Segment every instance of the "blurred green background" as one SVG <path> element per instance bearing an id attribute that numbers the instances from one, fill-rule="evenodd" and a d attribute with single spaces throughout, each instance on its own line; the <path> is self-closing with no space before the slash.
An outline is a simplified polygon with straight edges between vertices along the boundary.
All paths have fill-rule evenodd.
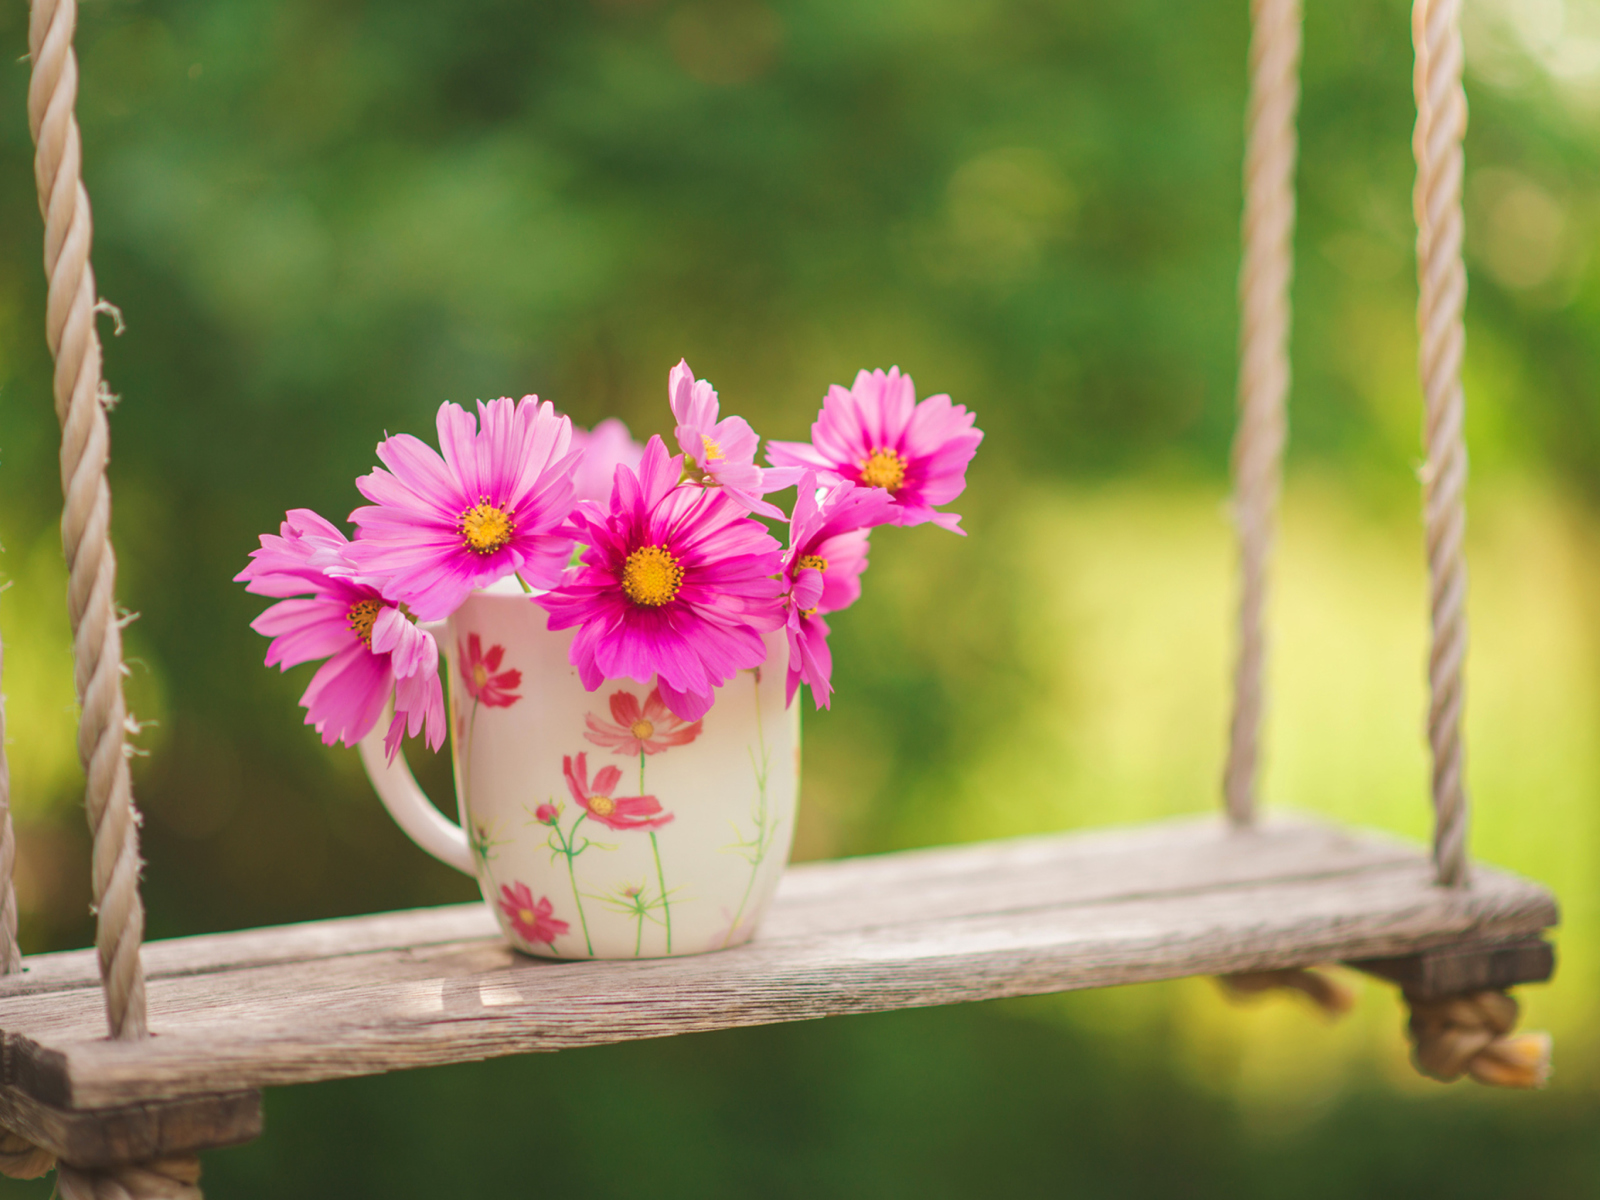
<path id="1" fill-rule="evenodd" d="M 369 794 L 352 751 L 323 749 L 294 705 L 310 671 L 268 672 L 248 622 L 263 605 L 229 580 L 287 506 L 344 516 L 384 430 L 429 433 L 438 402 L 538 392 L 586 424 L 615 413 L 642 434 L 669 430 L 665 374 L 681 354 L 766 436 L 801 439 L 827 385 L 892 362 L 975 409 L 988 434 L 960 503 L 970 539 L 925 528 L 879 535 L 863 602 L 835 622 L 836 707 L 806 719 L 807 760 L 797 857 L 812 858 L 1163 816 L 1218 802 L 1234 559 L 1223 507 L 1231 427 L 1246 6 L 1242 0 L 387 0 L 83 0 L 80 107 L 100 291 L 126 313 L 128 334 L 107 340 L 117 537 L 139 737 L 150 934 L 162 936 L 474 898 L 474 886 L 410 847 Z M 270 1093 L 265 1139 L 206 1159 L 219 1196 L 1262 1196 L 1590 1197 L 1600 1193 L 1600 270 L 1600 1 L 1468 0 L 1468 250 L 1473 644 L 1468 725 L 1476 852 L 1556 887 L 1565 905 L 1558 986 L 1525 990 L 1528 1024 L 1556 1032 L 1557 1076 L 1547 1093 L 1515 1096 L 1421 1081 L 1406 1064 L 1398 1000 L 1379 986 L 1336 1028 L 1285 998 L 1232 1009 L 1209 980 L 717 1034 Z M 1408 11 L 1400 0 L 1308 0 L 1290 468 L 1275 589 L 1268 798 L 1425 838 L 1428 824 L 1422 724 L 1425 592 L 1415 489 L 1420 401 L 1414 375 Z M 76 757 L 38 220 L 25 115 L 26 5 L 5 0 L 0 16 L 0 601 L 24 947 L 31 952 L 89 942 L 87 850 Z M 449 775 L 437 760 L 421 771 L 438 795 Z"/>

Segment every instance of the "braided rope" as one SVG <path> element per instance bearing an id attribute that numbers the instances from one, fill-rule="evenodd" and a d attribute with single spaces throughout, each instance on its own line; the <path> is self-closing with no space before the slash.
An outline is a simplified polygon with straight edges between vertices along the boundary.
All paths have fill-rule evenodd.
<path id="1" fill-rule="evenodd" d="M 1520 1011 L 1516 1001 L 1504 992 L 1489 990 L 1432 1000 L 1406 997 L 1410 1010 L 1407 1031 L 1413 1043 L 1413 1060 L 1419 1072 L 1447 1083 L 1466 1075 L 1486 1085 L 1521 1088 L 1540 1088 L 1546 1084 L 1551 1068 L 1552 1040 L 1548 1033 L 1534 1032 L 1512 1035 Z"/>
<path id="2" fill-rule="evenodd" d="M 21 970 L 21 957 L 18 939 L 18 915 L 13 878 L 16 852 L 13 822 L 10 807 L 10 785 L 9 768 L 5 750 L 4 697 L 0 692 L 0 974 L 9 974 Z M 0 679 L 3 679 L 4 649 L 0 642 Z"/>
<path id="3" fill-rule="evenodd" d="M 26 1138 L 7 1129 L 0 1129 L 0 1175 L 17 1179 L 31 1179 L 40 1177 L 56 1167 L 56 1160 L 53 1154 L 35 1145 Z"/>
<path id="4" fill-rule="evenodd" d="M 202 1200 L 202 1192 L 198 1185 L 201 1170 L 198 1157 L 186 1155 L 134 1165 L 92 1170 L 81 1170 L 64 1163 L 59 1165 L 57 1180 L 59 1194 L 62 1200 Z"/>
<path id="5" fill-rule="evenodd" d="M 36 182 L 45 224 L 44 250 L 48 287 L 46 336 L 55 361 L 54 394 L 62 431 L 61 474 L 65 505 L 61 529 L 69 573 L 68 607 L 74 638 L 75 679 L 81 710 L 78 744 L 87 779 L 86 805 L 93 836 L 92 882 L 97 921 L 97 945 L 111 1033 L 115 1038 L 136 1039 L 145 1033 L 145 991 L 139 955 L 144 919 L 139 884 L 138 816 L 133 804 L 124 740 L 127 717 L 123 698 L 120 629 L 114 610 L 115 560 L 110 541 L 110 494 L 106 474 L 110 435 L 102 402 L 101 349 L 95 326 L 96 291 L 90 262 L 91 220 L 89 200 L 80 178 L 82 143 L 74 113 L 78 68 L 72 47 L 77 0 L 33 0 L 29 32 L 32 69 L 28 97 L 30 127 L 36 146 Z"/>
<path id="6" fill-rule="evenodd" d="M 1275 510 L 1280 489 L 1289 384 L 1290 285 L 1293 265 L 1294 181 L 1302 15 L 1300 0 L 1252 0 L 1241 263 L 1238 422 L 1232 453 L 1234 484 L 1233 514 L 1240 542 L 1241 584 L 1233 709 L 1223 789 L 1228 813 L 1235 825 L 1249 824 L 1254 818 L 1259 765 L 1266 651 L 1264 614 Z"/>
<path id="7" fill-rule="evenodd" d="M 1341 1017 L 1352 1010 L 1357 1000 L 1354 990 L 1336 976 L 1314 968 L 1288 968 L 1230 974 L 1218 978 L 1226 994 L 1235 999 L 1244 1000 L 1268 993 L 1298 992 L 1328 1018 Z"/>
<path id="8" fill-rule="evenodd" d="M 1249 53 L 1250 91 L 1247 111 L 1240 300 L 1238 423 L 1232 453 L 1234 484 L 1233 514 L 1240 542 L 1241 583 L 1233 709 L 1223 789 L 1228 813 L 1235 825 L 1254 821 L 1265 688 L 1266 639 L 1264 614 L 1275 510 L 1280 489 L 1290 371 L 1288 347 L 1295 210 L 1294 181 L 1302 17 L 1300 0 L 1251 0 L 1252 34 Z"/>
<path id="9" fill-rule="evenodd" d="M 82 1168 L 58 1161 L 51 1152 L 35 1146 L 25 1138 L 9 1131 L 0 1131 L 0 1174 L 17 1179 L 39 1178 L 53 1169 L 57 1171 L 57 1195 L 63 1200 L 204 1200 L 198 1183 L 202 1169 L 198 1157 L 192 1154 L 114 1167 Z"/>
<path id="10" fill-rule="evenodd" d="M 57 1195 L 64 1200 L 203 1200 L 198 1183 L 202 1167 L 196 1154 L 185 1154 L 141 1163 L 104 1167 L 86 1168 L 59 1161 L 52 1152 L 35 1145 L 24 1136 L 0 1128 L 0 1175 L 16 1179 L 36 1179 L 53 1170 L 57 1171 Z"/>
<path id="11" fill-rule="evenodd" d="M 1426 461 L 1422 471 L 1425 535 L 1429 571 L 1432 643 L 1429 661 L 1430 705 L 1427 724 L 1432 756 L 1432 792 L 1435 811 L 1434 857 L 1437 883 L 1448 886 L 1465 885 L 1468 875 L 1466 844 L 1468 816 L 1462 745 L 1463 675 L 1467 634 L 1465 606 L 1467 583 L 1464 549 L 1467 462 L 1461 370 L 1464 346 L 1464 311 L 1467 283 L 1462 253 L 1463 222 L 1461 192 L 1467 108 L 1462 81 L 1463 53 L 1459 24 L 1460 0 L 1415 0 L 1413 11 L 1414 83 L 1418 114 L 1413 146 L 1417 164 L 1414 205 L 1417 228 L 1419 363 L 1425 410 Z"/>

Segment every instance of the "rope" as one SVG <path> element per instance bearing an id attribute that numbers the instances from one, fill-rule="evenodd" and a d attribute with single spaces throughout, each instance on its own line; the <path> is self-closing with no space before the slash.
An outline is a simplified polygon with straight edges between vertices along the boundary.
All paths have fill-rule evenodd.
<path id="1" fill-rule="evenodd" d="M 1357 999 L 1354 991 L 1339 979 L 1323 971 L 1307 968 L 1290 968 L 1252 972 L 1238 973 L 1217 977 L 1227 995 L 1235 1000 L 1243 1000 L 1274 991 L 1298 991 L 1326 1016 L 1337 1019 L 1353 1009 Z"/>
<path id="2" fill-rule="evenodd" d="M 1518 1003 L 1503 991 L 1484 991 L 1434 1000 L 1407 998 L 1411 1011 L 1407 1029 L 1413 1041 L 1413 1059 L 1420 1072 L 1446 1083 L 1467 1075 L 1487 1085 L 1523 1088 L 1542 1088 L 1549 1077 L 1552 1046 L 1550 1034 L 1541 1032 L 1510 1036 L 1519 1016 Z"/>
<path id="3" fill-rule="evenodd" d="M 87 780 L 86 805 L 93 836 L 92 884 L 97 920 L 97 946 L 111 1034 L 126 1040 L 144 1036 L 145 992 L 139 953 L 145 923 L 139 888 L 138 816 L 133 804 L 124 740 L 127 717 L 121 686 L 123 672 L 119 623 L 114 612 L 115 559 L 110 542 L 110 490 L 105 475 L 110 436 L 102 400 L 101 349 L 95 326 L 96 290 L 90 263 L 91 223 L 89 199 L 80 179 L 81 142 L 74 114 L 78 69 L 72 46 L 77 0 L 33 0 L 29 32 L 32 69 L 28 97 L 30 127 L 36 146 L 36 182 L 45 224 L 44 250 L 48 287 L 46 336 L 56 364 L 54 383 L 56 410 L 62 429 L 61 474 L 65 505 L 61 528 L 69 573 L 68 607 L 74 638 L 75 679 L 81 710 L 78 745 Z"/>
<path id="4" fill-rule="evenodd" d="M 13 876 L 16 852 L 13 823 L 10 807 L 10 785 L 9 768 L 5 750 L 4 697 L 0 692 L 0 974 L 9 974 L 21 970 L 21 956 L 18 941 L 18 918 Z M 0 679 L 3 679 L 4 642 L 0 642 Z"/>
<path id="5" fill-rule="evenodd" d="M 143 1163 L 109 1167 L 85 1168 L 58 1161 L 52 1153 L 31 1143 L 28 1139 L 9 1130 L 0 1129 L 0 1175 L 17 1179 L 37 1179 L 52 1170 L 57 1170 L 57 1195 L 64 1200 L 203 1200 L 198 1183 L 201 1172 L 200 1160 L 194 1155 L 179 1155 Z"/>
<path id="6" fill-rule="evenodd" d="M 145 991 L 139 955 L 144 920 L 139 891 L 138 815 L 133 802 L 123 735 L 129 722 L 123 698 L 120 624 L 114 611 L 115 557 L 110 543 L 109 436 L 95 312 L 100 309 L 89 259 L 92 229 L 89 201 L 81 180 L 81 139 L 74 113 L 78 68 L 72 47 L 77 0 L 33 0 L 28 36 L 33 69 L 28 94 L 30 127 L 36 146 L 36 182 L 45 223 L 45 265 L 49 284 L 45 335 L 55 360 L 54 393 L 62 433 L 63 543 L 69 570 L 68 604 L 74 638 L 75 678 L 80 705 L 79 751 L 87 779 L 86 805 L 93 836 L 93 879 L 99 960 L 111 1033 L 116 1038 L 135 1039 L 145 1035 Z M 0 1174 L 32 1179 L 55 1167 L 62 1200 L 201 1200 L 199 1158 L 187 1155 L 140 1164 L 90 1169 L 62 1162 L 15 1133 L 0 1130 Z M 0 836 L 0 867 L 9 913 L 10 953 L 15 953 L 11 826 L 7 807 Z"/>
<path id="7" fill-rule="evenodd" d="M 198 1183 L 202 1168 L 196 1155 L 184 1155 L 138 1164 L 96 1168 L 81 1168 L 57 1160 L 50 1152 L 34 1146 L 23 1137 L 9 1131 L 0 1131 L 0 1174 L 17 1179 L 39 1178 L 53 1169 L 57 1171 L 57 1195 L 63 1200 L 203 1200 Z"/>
<path id="8" fill-rule="evenodd" d="M 13 1179 L 31 1179 L 40 1177 L 55 1168 L 56 1163 L 55 1156 L 48 1151 L 36 1146 L 25 1138 L 8 1130 L 0 1129 L 0 1174 Z"/>
<path id="9" fill-rule="evenodd" d="M 1234 483 L 1233 514 L 1240 542 L 1241 584 L 1233 709 L 1224 787 L 1228 815 L 1236 825 L 1248 825 L 1254 817 L 1264 699 L 1265 634 L 1264 613 L 1275 509 L 1280 488 L 1290 370 L 1288 349 L 1295 207 L 1294 182 L 1301 31 L 1301 0 L 1251 0 L 1252 34 L 1249 53 L 1250 91 L 1247 114 L 1241 268 L 1239 290 L 1241 316 L 1237 427 L 1232 456 Z"/>
<path id="10" fill-rule="evenodd" d="M 201 1170 L 198 1158 L 190 1155 L 127 1166 L 83 1171 L 64 1163 L 59 1166 L 57 1179 L 58 1189 L 61 1200 L 202 1200 L 202 1192 L 198 1185 Z"/>
<path id="11" fill-rule="evenodd" d="M 1422 472 L 1425 537 L 1429 570 L 1432 641 L 1429 663 L 1430 702 L 1428 728 L 1432 759 L 1432 791 L 1435 814 L 1434 855 L 1437 883 L 1449 886 L 1465 885 L 1468 873 L 1466 846 L 1468 815 L 1462 745 L 1463 677 L 1466 643 L 1465 493 L 1467 458 L 1463 428 L 1464 396 L 1461 381 L 1464 334 L 1463 315 L 1467 284 L 1462 252 L 1462 141 L 1468 119 L 1462 80 L 1463 51 L 1459 26 L 1460 0 L 1416 0 L 1413 10 L 1414 82 L 1418 115 L 1413 145 L 1417 164 L 1414 205 L 1417 228 L 1419 363 L 1425 410 L 1424 435 L 1427 456 Z"/>

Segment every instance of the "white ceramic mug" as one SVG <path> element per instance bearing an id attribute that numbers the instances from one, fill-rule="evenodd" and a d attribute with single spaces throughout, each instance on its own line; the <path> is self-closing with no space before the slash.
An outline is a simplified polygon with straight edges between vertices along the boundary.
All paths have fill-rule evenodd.
<path id="1" fill-rule="evenodd" d="M 407 835 L 442 861 L 476 877 L 508 940 L 526 953 L 563 959 L 652 957 L 703 952 L 740 944 L 752 936 L 787 862 L 794 824 L 799 778 L 799 707 L 784 707 L 787 643 L 782 630 L 766 635 L 767 663 L 757 671 L 743 671 L 717 692 L 715 704 L 699 722 L 682 722 L 670 714 L 651 686 L 611 680 L 593 694 L 585 690 L 568 656 L 574 631 L 549 632 L 545 612 L 526 595 L 478 591 L 446 621 L 430 627 L 443 650 L 460 825 L 450 823 L 420 790 L 402 756 L 386 761 L 383 720 L 361 746 L 363 763 L 381 799 Z"/>

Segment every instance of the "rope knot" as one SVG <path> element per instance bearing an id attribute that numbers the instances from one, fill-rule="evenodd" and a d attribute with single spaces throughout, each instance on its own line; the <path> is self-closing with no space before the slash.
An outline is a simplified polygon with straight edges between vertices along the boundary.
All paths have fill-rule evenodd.
<path id="1" fill-rule="evenodd" d="M 15 1179 L 36 1179 L 55 1169 L 57 1173 L 57 1195 L 63 1200 L 203 1200 L 199 1183 L 201 1168 L 198 1157 L 192 1154 L 182 1154 L 136 1164 L 89 1168 L 58 1161 L 54 1154 L 9 1129 L 0 1128 L 0 1174 Z"/>
<path id="2" fill-rule="evenodd" d="M 1410 1012 L 1408 1030 L 1413 1042 L 1413 1059 L 1420 1072 L 1443 1082 L 1451 1082 L 1466 1074 L 1484 1085 L 1538 1089 L 1546 1084 L 1551 1066 L 1552 1043 L 1549 1033 L 1537 1032 L 1511 1036 L 1519 1015 L 1519 1004 L 1504 991 L 1480 991 L 1461 995 L 1427 1000 L 1407 996 Z"/>

